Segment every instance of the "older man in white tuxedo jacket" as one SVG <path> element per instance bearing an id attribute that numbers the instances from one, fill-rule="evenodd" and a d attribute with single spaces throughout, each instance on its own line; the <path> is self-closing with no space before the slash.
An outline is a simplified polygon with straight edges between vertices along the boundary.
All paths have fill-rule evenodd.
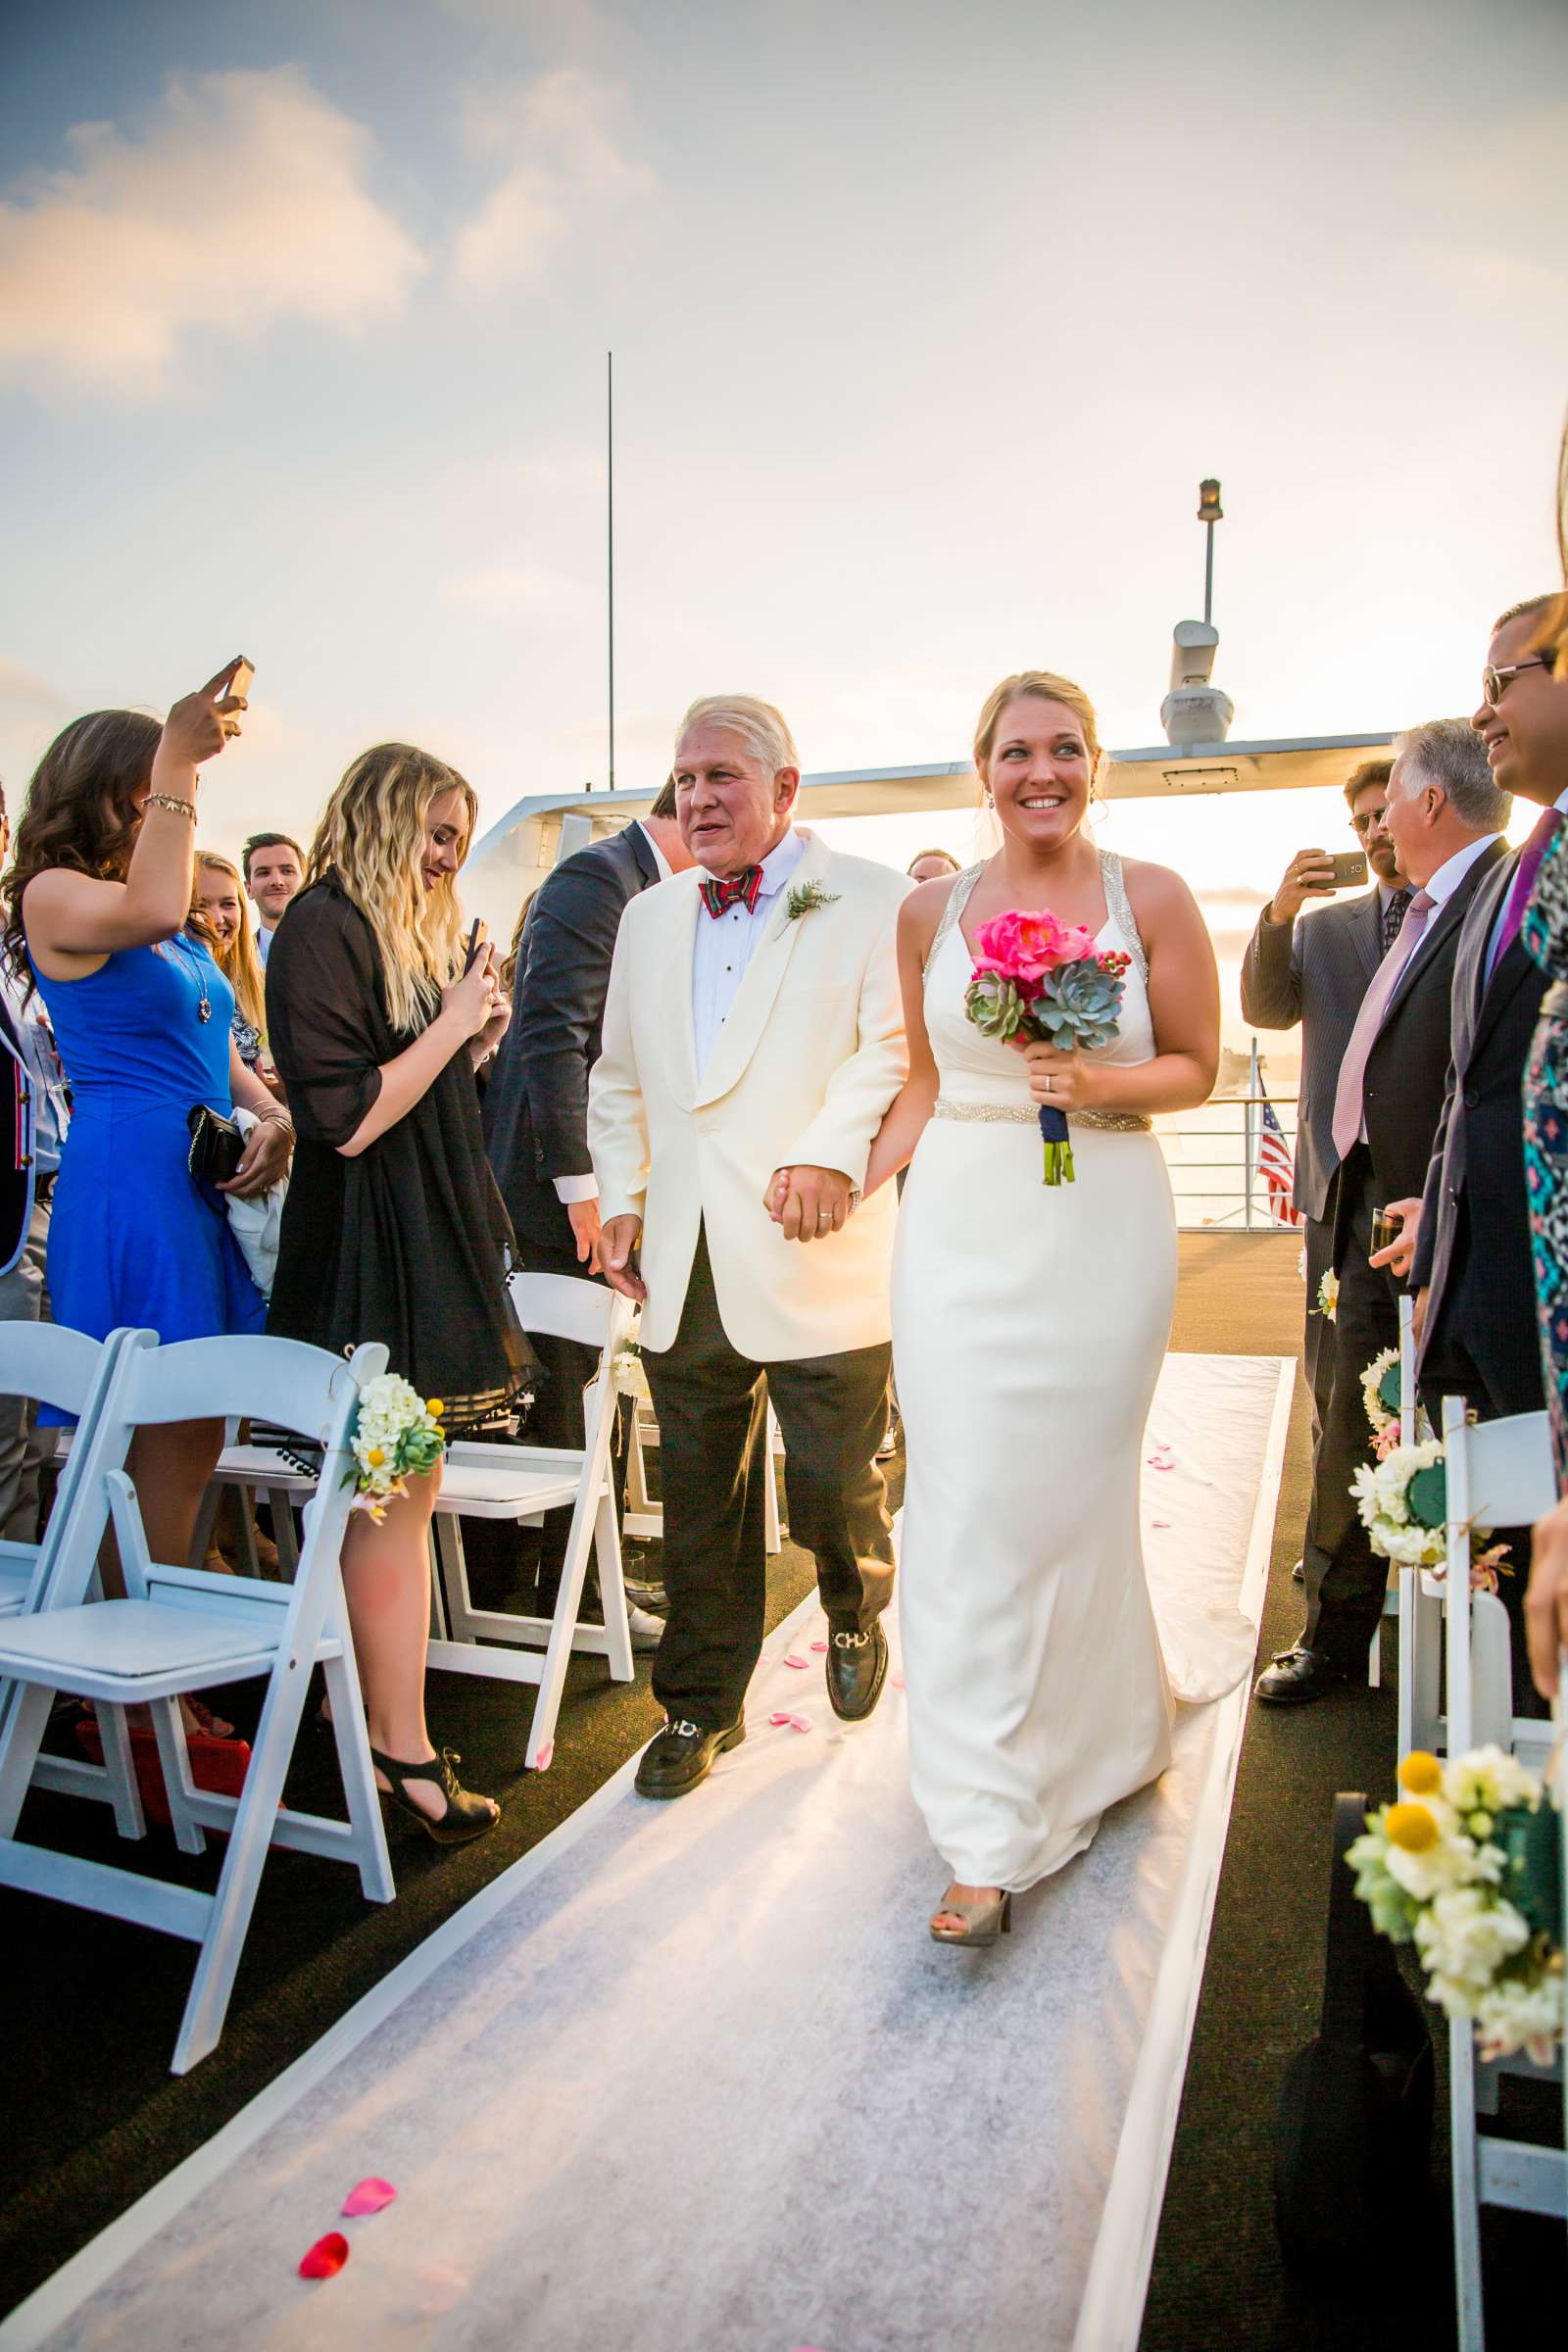
<path id="1" fill-rule="evenodd" d="M 668 1618 L 653 1682 L 668 1720 L 638 1770 L 643 1794 L 683 1795 L 744 1736 L 743 1702 L 761 1644 L 765 1592 L 761 1451 L 768 1395 L 785 1438 L 792 1536 L 814 1554 L 829 1628 L 828 1697 L 846 1721 L 869 1715 L 885 1682 L 888 1647 L 878 1620 L 892 1593 L 893 1564 L 884 1484 L 874 1458 L 885 1421 L 890 1350 L 889 1276 L 896 1206 L 892 1189 L 858 1204 L 870 1144 L 908 1067 L 895 956 L 895 920 L 908 883 L 891 869 L 832 853 L 792 820 L 800 764 L 784 718 L 770 706 L 739 696 L 695 704 L 682 724 L 675 764 L 678 821 L 698 865 L 633 900 L 619 928 L 589 1104 L 589 1142 L 601 1198 L 607 1278 L 644 1305 L 641 1346 L 660 1426 Z"/>

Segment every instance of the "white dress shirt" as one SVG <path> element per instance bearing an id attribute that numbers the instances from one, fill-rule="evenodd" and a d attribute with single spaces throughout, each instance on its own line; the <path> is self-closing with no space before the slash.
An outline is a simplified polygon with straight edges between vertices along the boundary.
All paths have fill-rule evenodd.
<path id="1" fill-rule="evenodd" d="M 259 923 L 256 938 L 257 953 L 264 969 L 267 964 L 273 933 L 272 929 Z"/>
<path id="2" fill-rule="evenodd" d="M 566 1206 L 598 1199 L 597 1184 L 591 1172 L 578 1175 L 560 1176 L 552 1180 L 559 1201 Z M 656 861 L 660 882 L 670 879 L 673 871 L 657 839 L 647 825 L 635 820 Z"/>
<path id="3" fill-rule="evenodd" d="M 761 882 L 753 910 L 739 900 L 713 918 L 699 895 L 696 912 L 697 927 L 692 967 L 692 1012 L 696 1072 L 701 1080 L 747 969 L 782 891 L 805 852 L 807 842 L 792 829 L 761 861 Z"/>

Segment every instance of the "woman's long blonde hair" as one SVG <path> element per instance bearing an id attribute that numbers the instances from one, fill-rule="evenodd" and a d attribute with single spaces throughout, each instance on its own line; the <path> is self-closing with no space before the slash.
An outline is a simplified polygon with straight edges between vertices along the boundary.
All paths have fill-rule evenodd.
<path id="1" fill-rule="evenodd" d="M 200 890 L 200 869 L 206 868 L 223 875 L 232 882 L 240 910 L 240 925 L 232 941 L 216 940 L 212 952 L 217 962 L 233 989 L 239 1013 L 266 1043 L 265 979 L 246 911 L 246 895 L 242 874 L 233 862 L 218 854 L 199 849 L 196 853 L 198 898 Z"/>
<path id="2" fill-rule="evenodd" d="M 307 882 L 314 882 L 332 867 L 347 895 L 369 921 L 380 952 L 388 1015 L 396 1031 L 423 1028 L 443 988 L 461 969 L 464 945 L 462 911 L 450 878 L 426 893 L 422 876 L 426 814 L 433 801 L 454 789 L 464 796 L 468 819 L 459 863 L 467 854 L 477 813 L 476 796 L 462 774 L 429 754 L 404 743 L 385 743 L 365 752 L 348 768 L 323 811 L 307 862 Z"/>

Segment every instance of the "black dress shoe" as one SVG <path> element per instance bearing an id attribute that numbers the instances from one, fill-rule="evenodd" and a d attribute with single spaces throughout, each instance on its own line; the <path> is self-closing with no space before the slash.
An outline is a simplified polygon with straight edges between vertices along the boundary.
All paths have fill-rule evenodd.
<path id="1" fill-rule="evenodd" d="M 833 1711 L 845 1722 L 858 1722 L 868 1717 L 878 1702 L 890 1662 L 886 1637 L 878 1621 L 864 1634 L 852 1628 L 832 1632 L 826 1662 L 826 1688 Z"/>
<path id="2" fill-rule="evenodd" d="M 1254 1695 L 1262 1702 L 1278 1704 L 1300 1704 L 1319 1699 L 1348 1680 L 1348 1668 L 1323 1652 L 1299 1645 L 1277 1655 L 1254 1685 Z"/>
<path id="3" fill-rule="evenodd" d="M 687 1720 L 668 1718 L 642 1757 L 634 1782 L 638 1794 L 659 1799 L 678 1797 L 696 1787 L 707 1777 L 718 1755 L 736 1747 L 745 1738 L 744 1717 L 739 1717 L 729 1727 L 714 1730 Z"/>

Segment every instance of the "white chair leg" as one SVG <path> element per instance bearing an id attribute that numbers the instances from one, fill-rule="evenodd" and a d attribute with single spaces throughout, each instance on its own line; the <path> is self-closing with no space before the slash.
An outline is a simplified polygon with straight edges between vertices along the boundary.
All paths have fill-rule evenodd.
<path id="1" fill-rule="evenodd" d="M 23 1803 L 26 1795 L 56 1691 L 45 1685 L 17 1685 L 0 1729 L 0 1839 L 13 1839 Z"/>
<path id="2" fill-rule="evenodd" d="M 151 1712 L 176 1843 L 181 1851 L 195 1855 L 206 1850 L 205 1833 L 190 1811 L 190 1800 L 195 1794 L 178 1699 L 165 1699 L 152 1702 Z"/>
<path id="3" fill-rule="evenodd" d="M 182 2074 L 210 2052 L 220 2038 L 260 1879 L 270 1850 L 271 1835 L 298 1728 L 309 1675 L 276 1673 L 270 1682 L 244 1785 L 234 1815 L 227 1850 L 172 2062 L 172 2073 Z M 305 1610 L 297 1628 L 301 1655 L 308 1659 L 315 1654 L 325 1611 Z"/>
<path id="4" fill-rule="evenodd" d="M 119 1834 L 123 1838 L 141 1839 L 147 1832 L 123 1708 L 101 1702 L 94 1709 L 102 1748 L 107 1784 Z"/>
<path id="5" fill-rule="evenodd" d="M 366 1899 L 382 1902 L 394 1900 L 395 1888 L 380 1800 L 369 1753 L 363 1701 L 356 1674 L 351 1669 L 352 1652 L 345 1623 L 341 1626 L 345 1653 L 326 1659 L 323 1668 L 335 1745 L 350 1823 L 355 1832 L 355 1852 Z"/>
<path id="6" fill-rule="evenodd" d="M 1451 2164 L 1458 2352 L 1484 2352 L 1485 2341 L 1482 2297 L 1473 2030 L 1468 2020 L 1454 2020 L 1449 2026 Z"/>
<path id="7" fill-rule="evenodd" d="M 473 1642 L 477 1638 L 477 1629 L 473 1620 L 460 1518 L 454 1514 L 437 1511 L 432 1518 L 432 1537 L 438 1564 L 449 1640 Z"/>
<path id="8" fill-rule="evenodd" d="M 595 1517 L 594 1546 L 607 1637 L 607 1658 L 612 1679 L 620 1683 L 635 1680 L 635 1665 L 630 1637 L 618 1528 L 612 1494 L 607 1491 L 601 1497 Z"/>
<path id="9" fill-rule="evenodd" d="M 1381 1688 L 1381 1622 L 1372 1635 L 1369 1648 L 1367 1681 L 1370 1689 L 1376 1690 Z"/>
<path id="10" fill-rule="evenodd" d="M 581 1492 L 573 1511 L 558 1596 L 542 1666 L 525 1762 L 528 1769 L 546 1769 L 553 1750 L 555 1731 L 574 1631 L 578 1622 L 595 1517 Z"/>

